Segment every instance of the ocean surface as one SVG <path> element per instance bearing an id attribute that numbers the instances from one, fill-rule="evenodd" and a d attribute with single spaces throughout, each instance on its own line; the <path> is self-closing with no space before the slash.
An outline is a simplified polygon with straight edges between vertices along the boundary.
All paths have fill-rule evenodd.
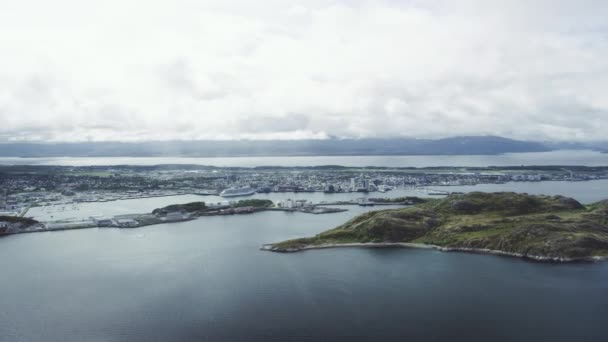
<path id="1" fill-rule="evenodd" d="M 192 221 L 130 229 L 105 228 L 16 235 L 0 238 L 0 341 L 321 341 L 410 341 L 415 340 L 510 341 L 514 340 L 605 341 L 608 307 L 608 262 L 592 264 L 545 264 L 504 257 L 401 248 L 381 249 L 346 248 L 308 251 L 294 254 L 278 254 L 258 250 L 262 244 L 315 234 L 338 225 L 362 212 L 379 208 L 349 206 L 347 212 L 323 215 L 296 213 L 268 212 L 239 216 L 207 217 Z M 470 187 L 474 190 L 524 190 L 539 193 L 564 193 L 585 202 L 595 201 L 608 192 L 608 181 L 519 183 Z M 180 196 L 85 204 L 81 210 L 107 214 L 145 212 L 170 203 L 186 202 L 199 197 Z M 276 200 L 284 196 L 332 200 L 332 194 L 265 194 Z M 339 194 L 341 199 L 360 194 Z"/>
<path id="2" fill-rule="evenodd" d="M 53 165 L 76 166 L 99 165 L 147 165 L 170 164 L 189 164 L 225 167 L 285 166 L 309 166 L 332 165 L 353 166 L 420 167 L 455 166 L 475 166 L 479 167 L 488 166 L 550 165 L 608 166 L 608 154 L 587 150 L 559 150 L 548 152 L 512 153 L 496 155 L 465 155 L 429 156 L 313 156 L 291 157 L 223 157 L 212 158 L 162 157 L 63 157 L 43 158 L 24 158 L 0 157 L 0 165 Z"/>

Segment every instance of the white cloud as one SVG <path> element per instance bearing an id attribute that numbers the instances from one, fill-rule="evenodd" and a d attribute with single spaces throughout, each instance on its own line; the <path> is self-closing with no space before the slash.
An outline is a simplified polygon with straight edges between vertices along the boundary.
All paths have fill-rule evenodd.
<path id="1" fill-rule="evenodd" d="M 42 1 L 0 1 L 0 140 L 41 140 L 60 141 L 103 140 L 324 138 L 331 135 L 344 137 L 383 136 L 435 137 L 465 134 L 494 134 L 526 139 L 581 140 L 604 139 L 608 121 L 608 99 L 604 93 L 608 86 L 608 3 L 604 1 L 320 1 L 159 1 L 109 0 L 92 3 L 72 0 Z"/>

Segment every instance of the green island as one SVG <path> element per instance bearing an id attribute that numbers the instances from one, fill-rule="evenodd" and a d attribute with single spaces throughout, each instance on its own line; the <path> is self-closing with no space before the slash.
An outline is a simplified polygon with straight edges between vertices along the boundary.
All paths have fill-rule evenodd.
<path id="1" fill-rule="evenodd" d="M 204 202 L 192 202 L 184 204 L 175 204 L 153 210 L 151 214 L 160 215 L 165 215 L 172 212 L 179 212 L 197 215 L 203 215 L 209 213 L 214 213 L 218 211 L 217 207 L 210 207 Z M 241 209 L 248 209 L 251 211 L 274 207 L 274 203 L 270 200 L 264 199 L 245 199 L 247 200 L 242 200 L 222 206 L 222 208 Z"/>
<path id="2" fill-rule="evenodd" d="M 473 192 L 466 194 L 455 194 L 442 199 L 435 199 L 407 208 L 369 212 L 354 218 L 342 225 L 312 237 L 296 239 L 262 246 L 263 250 L 278 252 L 292 252 L 320 248 L 357 246 L 366 247 L 418 247 L 435 248 L 440 250 L 485 253 L 514 256 L 543 261 L 559 261 L 600 260 L 608 257 L 608 199 L 585 206 L 574 199 L 562 196 L 548 196 L 506 192 L 491 193 Z"/>
<path id="3" fill-rule="evenodd" d="M 170 212 L 179 212 L 192 213 L 199 212 L 207 210 L 205 202 L 192 202 L 184 204 L 175 204 L 166 206 L 162 208 L 153 209 L 152 214 L 165 215 Z"/>

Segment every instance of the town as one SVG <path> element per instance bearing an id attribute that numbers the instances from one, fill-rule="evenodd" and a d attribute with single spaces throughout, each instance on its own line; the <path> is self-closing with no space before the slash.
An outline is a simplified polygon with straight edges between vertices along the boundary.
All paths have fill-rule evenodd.
<path id="1" fill-rule="evenodd" d="M 84 202 L 99 202 L 129 199 L 190 194 L 228 197 L 258 193 L 289 192 L 314 192 L 337 193 L 356 192 L 369 193 L 390 191 L 394 189 L 434 187 L 442 187 L 441 192 L 449 192 L 449 186 L 485 184 L 492 183 L 552 181 L 584 181 L 608 178 L 608 167 L 571 167 L 547 166 L 530 168 L 516 167 L 459 168 L 455 167 L 435 168 L 355 168 L 335 166 L 307 167 L 289 167 L 223 168 L 192 165 L 161 165 L 157 166 L 99 166 L 79 167 L 57 166 L 0 166 L 0 216 L 24 216 L 29 207 Z"/>

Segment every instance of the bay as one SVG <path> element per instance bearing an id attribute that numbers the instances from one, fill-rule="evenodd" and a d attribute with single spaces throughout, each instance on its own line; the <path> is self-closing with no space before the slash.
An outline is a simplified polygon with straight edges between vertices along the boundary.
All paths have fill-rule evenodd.
<path id="1" fill-rule="evenodd" d="M 608 311 L 608 263 L 556 264 L 535 263 L 514 258 L 402 248 L 376 249 L 345 248 L 309 251 L 291 254 L 277 254 L 258 250 L 262 244 L 315 234 L 334 227 L 361 213 L 379 208 L 348 206 L 349 211 L 327 215 L 312 215 L 300 213 L 264 212 L 252 215 L 207 217 L 192 221 L 130 229 L 90 229 L 17 235 L 0 238 L 0 341 L 315 341 L 494 340 L 600 341 L 605 339 L 605 324 Z M 450 191 L 516 191 L 543 194 L 564 194 L 587 204 L 608 197 L 608 179 L 585 182 L 549 182 L 490 184 L 439 188 Z M 164 205 L 199 200 L 218 200 L 222 198 L 185 195 L 110 202 L 80 204 L 78 210 L 66 211 L 65 215 L 110 215 L 145 212 Z M 402 189 L 382 194 L 338 194 L 306 193 L 258 194 L 254 197 L 278 200 L 286 198 L 309 199 L 315 202 L 365 196 L 375 197 L 425 194 L 411 189 Z"/>
<path id="2" fill-rule="evenodd" d="M 608 309 L 608 263 L 588 264 L 544 264 L 503 257 L 411 249 L 363 249 L 351 248 L 320 250 L 291 254 L 275 254 L 257 249 L 265 243 L 314 234 L 335 226 L 371 208 L 353 207 L 350 211 L 331 215 L 309 215 L 298 213 L 265 212 L 253 215 L 205 218 L 181 223 L 152 226 L 140 229 L 97 229 L 17 235 L 0 238 L 0 268 L 2 272 L 2 290 L 0 294 L 0 335 L 3 341 L 268 341 L 489 340 L 602 340 L 605 336 L 604 324 Z"/>

